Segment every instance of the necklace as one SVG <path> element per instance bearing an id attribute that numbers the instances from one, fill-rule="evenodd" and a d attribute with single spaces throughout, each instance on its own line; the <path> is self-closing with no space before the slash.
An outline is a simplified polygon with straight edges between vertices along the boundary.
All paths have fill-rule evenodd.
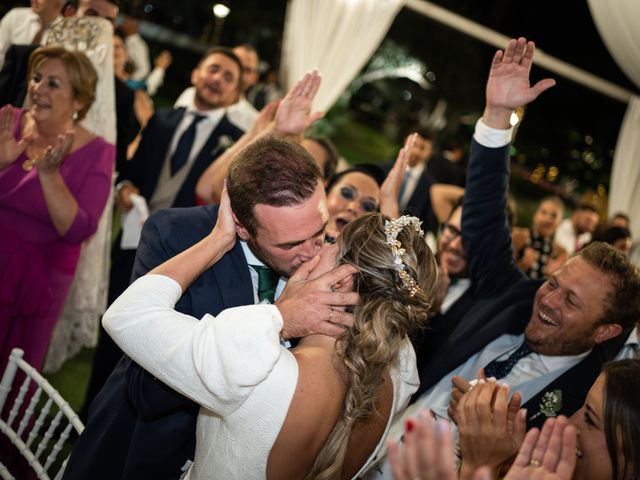
<path id="1" fill-rule="evenodd" d="M 22 167 L 24 171 L 28 172 L 32 171 L 36 163 L 43 157 L 45 152 L 49 146 L 48 146 L 35 151 L 30 145 L 25 151 L 27 158 L 23 163 Z"/>

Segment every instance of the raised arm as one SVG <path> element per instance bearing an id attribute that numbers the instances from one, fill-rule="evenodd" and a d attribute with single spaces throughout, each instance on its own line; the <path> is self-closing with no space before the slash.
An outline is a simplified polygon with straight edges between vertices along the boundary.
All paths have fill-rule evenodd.
<path id="1" fill-rule="evenodd" d="M 219 203 L 224 182 L 231 162 L 242 149 L 262 136 L 270 134 L 298 138 L 312 124 L 324 115 L 320 112 L 312 113 L 311 109 L 313 100 L 320 86 L 321 78 L 318 72 L 314 71 L 306 74 L 293 88 L 280 103 L 273 102 L 264 107 L 257 118 L 252 129 L 239 139 L 234 146 L 209 166 L 200 178 L 196 187 L 196 192 L 201 199 L 213 203 Z"/>
<path id="2" fill-rule="evenodd" d="M 205 238 L 188 249 L 168 260 L 152 270 L 148 273 L 163 275 L 171 278 L 179 284 L 183 292 L 206 270 L 212 266 L 225 254 L 234 247 L 236 239 L 236 229 L 228 195 L 225 187 L 219 209 L 217 222 L 211 233 Z"/>
<path id="3" fill-rule="evenodd" d="M 462 232 L 471 277 L 478 290 L 487 295 L 500 291 L 504 286 L 524 278 L 513 258 L 510 234 L 506 213 L 509 167 L 509 145 L 511 134 L 509 120 L 513 110 L 535 99 L 541 93 L 555 84 L 551 79 L 542 80 L 532 87 L 528 82 L 535 46 L 522 38 L 509 42 L 505 52 L 498 51 L 493 59 L 486 88 L 486 106 L 482 120 L 478 122 L 471 146 L 468 179 L 464 197 Z"/>
<path id="4" fill-rule="evenodd" d="M 430 192 L 431 204 L 438 223 L 442 224 L 448 219 L 454 207 L 464 195 L 464 189 L 456 185 L 437 183 L 431 186 Z"/>
<path id="5" fill-rule="evenodd" d="M 278 102 L 273 102 L 264 107 L 256 118 L 251 129 L 243 135 L 205 170 L 198 180 L 196 187 L 196 193 L 199 198 L 209 203 L 215 204 L 220 203 L 224 182 L 232 160 L 237 156 L 240 151 L 257 139 L 273 131 L 272 125 L 275 114 L 278 107 Z"/>
<path id="6" fill-rule="evenodd" d="M 398 201 L 398 197 L 399 193 L 405 173 L 409 154 L 412 148 L 417 134 L 413 134 L 408 136 L 403 147 L 399 152 L 396 160 L 380 188 L 380 212 L 392 218 L 396 218 L 400 216 Z"/>

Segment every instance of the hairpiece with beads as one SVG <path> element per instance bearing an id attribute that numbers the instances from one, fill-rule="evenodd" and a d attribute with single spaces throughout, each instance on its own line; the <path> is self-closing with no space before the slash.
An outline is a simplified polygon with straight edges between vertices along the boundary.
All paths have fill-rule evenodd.
<path id="1" fill-rule="evenodd" d="M 405 288 L 409 291 L 409 295 L 412 297 L 421 290 L 416 281 L 406 270 L 402 257 L 405 251 L 397 237 L 400 231 L 406 227 L 411 227 L 422 236 L 424 233 L 421 228 L 421 222 L 417 217 L 404 215 L 399 218 L 385 221 L 385 227 L 386 243 L 390 246 L 394 260 L 394 267 L 398 274 Z"/>

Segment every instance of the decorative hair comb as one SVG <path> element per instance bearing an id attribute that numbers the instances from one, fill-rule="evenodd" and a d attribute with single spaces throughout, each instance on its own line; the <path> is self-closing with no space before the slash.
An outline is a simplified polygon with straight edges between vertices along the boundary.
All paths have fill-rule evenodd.
<path id="1" fill-rule="evenodd" d="M 412 297 L 421 290 L 416 281 L 406 270 L 406 267 L 402 259 L 402 255 L 404 255 L 405 251 L 397 237 L 400 231 L 406 227 L 411 227 L 422 236 L 424 233 L 421 228 L 421 222 L 417 217 L 404 215 L 399 218 L 385 221 L 385 227 L 386 243 L 390 246 L 392 254 L 394 258 L 394 267 L 398 274 L 405 288 L 409 291 L 409 295 Z"/>

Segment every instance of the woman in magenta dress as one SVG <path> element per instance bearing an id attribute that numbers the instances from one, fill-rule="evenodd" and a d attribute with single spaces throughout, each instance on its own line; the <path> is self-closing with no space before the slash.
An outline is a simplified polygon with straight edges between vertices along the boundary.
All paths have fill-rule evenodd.
<path id="1" fill-rule="evenodd" d="M 36 368 L 41 367 L 53 329 L 58 318 L 75 271 L 82 243 L 94 233 L 109 195 L 115 159 L 115 147 L 79 125 L 95 98 L 96 72 L 85 55 L 58 47 L 44 47 L 35 51 L 30 58 L 28 95 L 31 107 L 28 111 L 5 106 L 0 111 L 0 367 L 5 367 L 11 348 L 20 347 L 25 351 L 25 359 Z"/>

